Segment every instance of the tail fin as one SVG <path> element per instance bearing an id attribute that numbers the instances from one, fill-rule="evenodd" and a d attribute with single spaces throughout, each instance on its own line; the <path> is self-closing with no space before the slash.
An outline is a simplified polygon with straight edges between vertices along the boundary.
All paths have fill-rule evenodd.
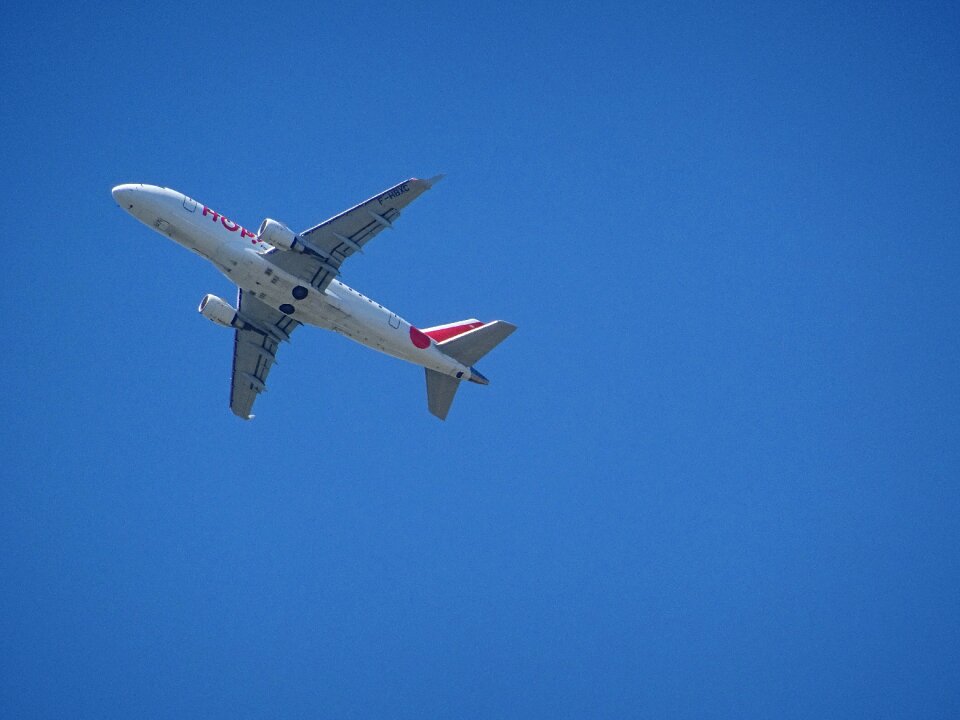
<path id="1" fill-rule="evenodd" d="M 460 384 L 460 380 L 433 370 L 425 369 L 429 412 L 442 420 L 445 420 L 457 390 Z"/>
<path id="2" fill-rule="evenodd" d="M 471 367 L 471 381 L 487 385 L 486 379 L 471 366 L 516 330 L 516 326 L 503 321 L 495 321 L 485 324 L 475 320 L 467 320 L 422 331 L 435 340 L 439 349 L 462 364 Z M 461 380 L 432 370 L 425 369 L 429 411 L 442 420 L 445 420 Z"/>

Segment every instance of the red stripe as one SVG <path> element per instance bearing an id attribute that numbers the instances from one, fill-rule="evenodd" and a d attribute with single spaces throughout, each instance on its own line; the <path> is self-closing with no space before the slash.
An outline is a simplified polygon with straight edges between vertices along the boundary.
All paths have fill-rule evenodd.
<path id="1" fill-rule="evenodd" d="M 428 331 L 425 334 L 432 338 L 436 342 L 441 342 L 464 333 L 470 330 L 483 326 L 483 322 L 476 322 Z"/>

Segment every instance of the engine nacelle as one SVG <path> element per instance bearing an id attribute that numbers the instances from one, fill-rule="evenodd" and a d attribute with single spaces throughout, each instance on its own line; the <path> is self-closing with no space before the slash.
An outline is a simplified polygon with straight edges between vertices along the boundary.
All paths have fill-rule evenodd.
<path id="1" fill-rule="evenodd" d="M 215 323 L 227 327 L 234 327 L 237 320 L 237 311 L 228 303 L 219 297 L 212 294 L 207 294 L 201 301 L 198 310 L 203 316 Z"/>
<path id="2" fill-rule="evenodd" d="M 263 221 L 260 226 L 258 231 L 258 235 L 261 240 L 279 249 L 300 252 L 304 251 L 303 245 L 297 242 L 297 235 L 291 230 L 280 222 L 268 218 Z"/>

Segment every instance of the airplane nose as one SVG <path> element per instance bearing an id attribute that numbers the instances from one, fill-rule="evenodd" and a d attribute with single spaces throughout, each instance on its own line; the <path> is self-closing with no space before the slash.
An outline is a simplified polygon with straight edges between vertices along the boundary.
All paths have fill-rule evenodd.
<path id="1" fill-rule="evenodd" d="M 111 192 L 116 203 L 123 209 L 130 209 L 132 206 L 132 200 L 134 185 L 130 184 L 122 184 L 114 187 Z"/>

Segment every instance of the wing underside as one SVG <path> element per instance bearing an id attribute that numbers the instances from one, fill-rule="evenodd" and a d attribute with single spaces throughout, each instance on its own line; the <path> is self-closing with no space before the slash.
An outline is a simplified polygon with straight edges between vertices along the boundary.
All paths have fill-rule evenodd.
<path id="1" fill-rule="evenodd" d="M 240 289 L 238 296 L 238 311 L 244 322 L 243 328 L 235 331 L 230 407 L 234 414 L 245 419 L 252 418 L 251 410 L 258 395 L 266 390 L 267 376 L 275 361 L 279 344 L 288 339 L 291 333 L 300 323 Z"/>
<path id="2" fill-rule="evenodd" d="M 412 178 L 396 185 L 369 199 L 301 233 L 299 237 L 310 252 L 298 253 L 275 249 L 267 252 L 267 258 L 276 265 L 307 282 L 315 289 L 321 291 L 339 274 L 340 267 L 344 260 L 362 249 L 373 237 L 383 230 L 391 228 L 400 215 L 400 211 L 444 176 L 440 175 L 428 180 Z"/>

